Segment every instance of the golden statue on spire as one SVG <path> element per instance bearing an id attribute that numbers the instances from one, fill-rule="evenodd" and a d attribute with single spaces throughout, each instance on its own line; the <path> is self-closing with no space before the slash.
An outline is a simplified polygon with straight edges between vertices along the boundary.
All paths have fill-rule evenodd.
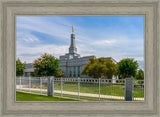
<path id="1" fill-rule="evenodd" d="M 72 24 L 72 32 L 74 32 L 74 28 Z"/>

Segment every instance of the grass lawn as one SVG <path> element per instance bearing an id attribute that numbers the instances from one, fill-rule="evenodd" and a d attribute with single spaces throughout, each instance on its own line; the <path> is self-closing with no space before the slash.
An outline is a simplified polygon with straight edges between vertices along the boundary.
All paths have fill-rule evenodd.
<path id="1" fill-rule="evenodd" d="M 79 100 L 69 99 L 62 98 L 56 97 L 52 97 L 40 95 L 34 94 L 32 94 L 20 92 L 17 91 L 16 94 L 16 101 L 77 101 Z"/>

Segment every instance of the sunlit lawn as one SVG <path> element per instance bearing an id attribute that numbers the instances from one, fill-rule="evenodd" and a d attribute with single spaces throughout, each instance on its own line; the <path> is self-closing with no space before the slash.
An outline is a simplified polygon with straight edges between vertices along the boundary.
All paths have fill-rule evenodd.
<path id="1" fill-rule="evenodd" d="M 77 101 L 79 100 L 69 99 L 56 97 L 44 96 L 43 95 L 31 94 L 22 92 L 18 92 L 17 90 L 16 95 L 16 101 Z"/>

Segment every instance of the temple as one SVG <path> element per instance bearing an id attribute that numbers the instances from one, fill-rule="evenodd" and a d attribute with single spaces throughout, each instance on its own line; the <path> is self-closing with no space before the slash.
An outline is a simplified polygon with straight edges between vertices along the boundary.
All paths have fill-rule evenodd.
<path id="1" fill-rule="evenodd" d="M 75 38 L 74 29 L 72 25 L 71 43 L 69 49 L 69 53 L 66 53 L 66 54 L 59 57 L 60 61 L 60 68 L 64 73 L 65 76 L 63 77 L 70 77 L 75 78 L 73 77 L 78 77 L 85 78 L 90 76 L 80 75 L 82 74 L 80 74 L 86 64 L 89 62 L 89 58 L 94 57 L 92 58 L 96 58 L 97 57 L 93 55 L 81 57 L 80 54 L 77 53 L 77 50 L 75 42 Z M 111 57 L 106 57 L 106 59 L 110 59 L 115 63 L 117 62 Z"/>

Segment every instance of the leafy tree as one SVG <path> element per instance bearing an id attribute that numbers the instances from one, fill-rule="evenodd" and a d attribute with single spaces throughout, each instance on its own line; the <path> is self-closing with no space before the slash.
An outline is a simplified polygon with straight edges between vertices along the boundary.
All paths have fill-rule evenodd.
<path id="1" fill-rule="evenodd" d="M 118 75 L 122 78 L 131 77 L 135 77 L 137 69 L 139 66 L 136 60 L 135 62 L 134 59 L 130 58 L 125 58 L 127 59 L 122 59 L 118 64 Z"/>
<path id="2" fill-rule="evenodd" d="M 63 77 L 64 76 L 64 72 L 63 71 L 59 71 L 56 77 Z"/>
<path id="3" fill-rule="evenodd" d="M 140 68 L 137 72 L 136 77 L 134 77 L 138 80 L 143 80 L 144 78 L 144 71 L 141 69 Z"/>
<path id="4" fill-rule="evenodd" d="M 46 53 L 44 54 L 33 62 L 33 67 L 35 68 L 34 71 L 35 72 L 37 76 L 56 76 L 60 70 L 59 66 L 59 62 L 60 63 L 58 59 L 53 56 L 49 54 Z"/>
<path id="5" fill-rule="evenodd" d="M 91 58 L 89 59 L 89 63 L 87 63 L 84 67 L 84 68 L 81 73 L 81 74 L 89 76 L 95 78 L 112 78 L 112 75 L 115 75 L 117 71 L 117 66 L 116 64 L 111 61 L 113 60 L 102 58 L 97 59 Z"/>
<path id="6" fill-rule="evenodd" d="M 23 75 L 23 71 L 26 67 L 25 64 L 23 64 L 19 59 L 17 60 L 16 61 L 16 76 L 22 76 Z"/>

